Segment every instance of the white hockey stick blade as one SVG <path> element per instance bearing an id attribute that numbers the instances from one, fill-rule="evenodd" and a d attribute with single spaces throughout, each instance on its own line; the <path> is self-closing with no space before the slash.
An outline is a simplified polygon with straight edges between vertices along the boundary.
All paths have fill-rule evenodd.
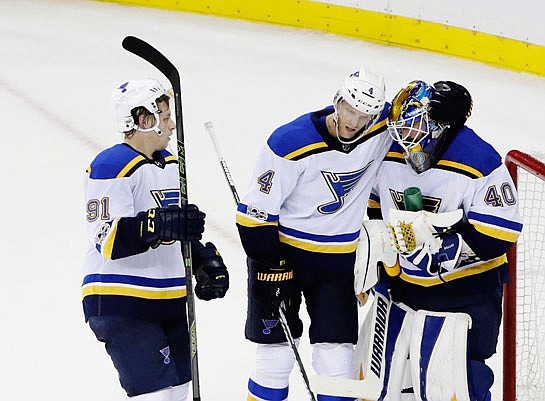
<path id="1" fill-rule="evenodd" d="M 310 381 L 311 389 L 317 394 L 334 396 L 358 398 L 368 400 L 377 400 L 381 394 L 382 386 L 381 382 L 377 378 L 370 377 L 364 380 L 355 380 L 343 378 L 318 375 L 312 375 Z"/>

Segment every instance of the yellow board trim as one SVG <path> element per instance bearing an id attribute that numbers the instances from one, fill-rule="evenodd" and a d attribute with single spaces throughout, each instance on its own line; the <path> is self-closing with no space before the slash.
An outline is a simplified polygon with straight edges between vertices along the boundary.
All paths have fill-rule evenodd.
<path id="1" fill-rule="evenodd" d="M 545 76 L 545 46 L 452 26 L 384 13 L 305 0 L 276 0 L 264 1 L 234 0 L 109 0 L 99 0 L 106 2 L 190 12 L 311 29 L 394 46 L 430 51 L 480 62 L 508 69 Z"/>
<path id="2" fill-rule="evenodd" d="M 157 300 L 162 299 L 173 299 L 186 297 L 187 293 L 187 289 L 182 289 L 166 291 L 153 291 L 120 286 L 103 286 L 91 285 L 83 288 L 82 291 L 83 298 L 90 295 L 115 295 L 128 296 L 146 299 L 153 299 Z"/>
<path id="3" fill-rule="evenodd" d="M 506 254 L 500 257 L 473 267 L 471 267 L 450 273 L 442 274 L 443 281 L 439 277 L 431 279 L 422 279 L 407 275 L 402 270 L 400 277 L 404 281 L 421 286 L 426 287 L 442 284 L 443 282 L 449 282 L 458 278 L 470 276 L 488 271 L 498 267 L 507 262 Z"/>
<path id="4" fill-rule="evenodd" d="M 287 244 L 296 248 L 308 251 L 321 253 L 344 254 L 354 252 L 357 247 L 357 241 L 351 244 L 343 245 L 327 245 L 317 244 L 305 242 L 289 237 L 287 237 L 281 233 L 279 233 L 279 237 L 280 242 Z"/>

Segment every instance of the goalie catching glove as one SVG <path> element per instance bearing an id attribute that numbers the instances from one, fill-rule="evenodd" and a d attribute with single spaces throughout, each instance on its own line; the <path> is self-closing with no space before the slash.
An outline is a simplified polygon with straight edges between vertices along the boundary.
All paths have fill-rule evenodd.
<path id="1" fill-rule="evenodd" d="M 450 212 L 436 214 L 425 211 L 416 212 L 395 210 L 391 209 L 388 218 L 388 226 L 393 250 L 401 255 L 419 269 L 420 273 L 413 271 L 405 271 L 408 275 L 429 276 L 441 273 L 441 269 L 452 272 L 459 264 L 459 259 L 464 247 L 468 249 L 460 234 L 452 232 L 452 227 L 463 219 L 463 211 L 460 209 Z"/>
<path id="2" fill-rule="evenodd" d="M 188 204 L 181 207 L 176 205 L 165 208 L 152 208 L 145 212 L 140 212 L 136 217 L 139 237 L 144 244 L 156 247 L 163 242 L 171 242 L 176 240 L 185 241 L 197 241 L 201 239 L 204 228 L 204 222 L 205 214 L 199 210 L 197 206 L 192 204 Z"/>
<path id="3" fill-rule="evenodd" d="M 293 271 L 288 265 L 285 260 L 280 260 L 277 265 L 273 265 L 248 258 L 249 271 L 252 276 L 253 284 L 253 290 L 255 298 L 269 310 L 271 317 L 278 318 L 279 314 L 279 309 L 282 302 L 287 306 L 289 304 L 294 291 L 293 275 Z"/>
<path id="4" fill-rule="evenodd" d="M 204 246 L 199 242 L 193 244 L 192 250 L 195 262 L 195 270 L 194 274 L 196 278 L 195 294 L 199 299 L 208 301 L 212 299 L 223 298 L 229 287 L 229 277 L 227 269 L 220 254 L 213 243 L 209 242 Z"/>

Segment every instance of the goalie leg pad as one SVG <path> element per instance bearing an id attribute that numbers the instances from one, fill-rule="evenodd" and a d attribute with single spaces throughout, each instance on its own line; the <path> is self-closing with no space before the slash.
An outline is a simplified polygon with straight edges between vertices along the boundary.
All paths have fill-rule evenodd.
<path id="1" fill-rule="evenodd" d="M 249 399 L 256 399 L 281 401 L 287 399 L 288 393 L 289 376 L 292 370 L 295 361 L 295 357 L 288 343 L 276 344 L 258 344 L 256 352 L 256 363 L 255 368 L 251 375 L 248 385 Z M 299 340 L 295 339 L 297 345 Z"/>
<path id="2" fill-rule="evenodd" d="M 468 331 L 471 326 L 471 317 L 464 313 L 444 313 L 419 310 L 414 315 L 411 333 L 410 356 L 411 372 L 415 394 L 417 400 L 440 401 L 456 399 L 458 401 L 469 401 L 468 366 L 467 348 L 468 344 Z"/>

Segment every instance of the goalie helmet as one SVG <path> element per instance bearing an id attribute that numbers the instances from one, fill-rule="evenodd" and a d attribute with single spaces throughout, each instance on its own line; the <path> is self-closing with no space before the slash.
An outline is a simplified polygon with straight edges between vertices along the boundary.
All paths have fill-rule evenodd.
<path id="1" fill-rule="evenodd" d="M 366 125 L 361 129 L 359 133 L 349 140 L 343 139 L 337 133 L 337 137 L 342 143 L 349 144 L 355 142 L 367 133 L 368 129 L 375 124 L 385 106 L 385 95 L 386 89 L 383 77 L 366 70 L 362 67 L 346 77 L 343 81 L 339 89 L 335 94 L 333 102 L 335 109 L 334 121 L 337 124 L 338 119 L 337 110 L 337 104 L 343 100 L 356 110 L 372 117 Z"/>
<path id="2" fill-rule="evenodd" d="M 143 80 L 134 80 L 128 81 L 118 86 L 113 93 L 113 102 L 114 114 L 118 131 L 121 132 L 127 132 L 135 129 L 139 129 L 143 131 L 157 131 L 159 122 L 159 109 L 157 105 L 157 99 L 163 95 L 167 95 L 167 93 L 161 84 L 157 81 L 153 79 L 147 79 Z M 156 121 L 155 126 L 150 129 L 143 129 L 139 128 L 131 112 L 138 107 L 143 107 L 155 116 Z"/>
<path id="3" fill-rule="evenodd" d="M 434 88 L 425 82 L 421 81 L 412 81 L 397 94 L 392 103 L 387 122 L 389 135 L 403 148 L 406 162 L 419 174 L 431 167 L 443 146 L 446 137 L 445 131 L 450 125 L 443 123 L 439 123 L 429 117 L 430 102 L 436 92 Z"/>

